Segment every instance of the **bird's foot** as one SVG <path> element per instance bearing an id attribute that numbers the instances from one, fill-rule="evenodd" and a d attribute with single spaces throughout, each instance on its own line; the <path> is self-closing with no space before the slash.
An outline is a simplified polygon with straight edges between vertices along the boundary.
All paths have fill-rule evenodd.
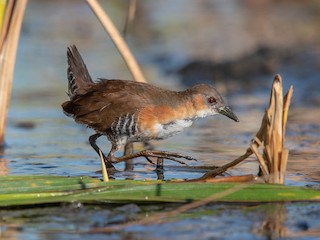
<path id="1" fill-rule="evenodd" d="M 149 150 L 144 150 L 137 153 L 132 154 L 117 158 L 113 158 L 111 162 L 116 163 L 139 157 L 145 157 L 147 160 L 148 161 L 153 164 L 153 163 L 150 159 L 150 157 L 153 157 L 165 159 L 177 162 L 181 164 L 187 165 L 186 163 L 180 160 L 178 160 L 182 158 L 188 160 L 192 160 L 197 161 L 196 159 L 190 156 L 178 154 L 179 153 L 174 153 L 165 151 Z"/>

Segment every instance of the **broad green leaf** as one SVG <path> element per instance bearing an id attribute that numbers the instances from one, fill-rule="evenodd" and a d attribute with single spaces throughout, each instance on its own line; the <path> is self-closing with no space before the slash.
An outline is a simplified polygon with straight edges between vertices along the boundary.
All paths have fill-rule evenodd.
<path id="1" fill-rule="evenodd" d="M 215 194 L 223 192 L 230 189 L 236 189 L 231 193 L 214 201 L 231 202 L 275 202 L 298 201 L 320 201 L 320 191 L 306 188 L 279 185 L 261 184 L 246 184 L 237 190 L 242 183 L 205 183 L 183 182 L 163 182 L 155 180 L 141 181 L 143 180 L 112 180 L 108 182 L 103 182 L 96 178 L 84 177 L 37 176 L 9 176 L 7 177 L 0 177 L 0 206 L 29 205 L 51 203 L 56 203 L 77 201 L 85 203 L 123 203 L 138 202 L 142 203 L 161 202 L 185 202 L 205 199 Z"/>

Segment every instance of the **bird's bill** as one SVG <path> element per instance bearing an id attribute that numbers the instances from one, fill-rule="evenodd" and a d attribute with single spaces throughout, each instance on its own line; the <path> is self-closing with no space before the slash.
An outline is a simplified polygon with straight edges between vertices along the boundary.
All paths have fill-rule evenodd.
<path id="1" fill-rule="evenodd" d="M 234 114 L 230 108 L 226 106 L 219 108 L 218 111 L 220 114 L 224 115 L 233 120 L 237 122 L 239 122 L 239 121 L 238 117 Z"/>

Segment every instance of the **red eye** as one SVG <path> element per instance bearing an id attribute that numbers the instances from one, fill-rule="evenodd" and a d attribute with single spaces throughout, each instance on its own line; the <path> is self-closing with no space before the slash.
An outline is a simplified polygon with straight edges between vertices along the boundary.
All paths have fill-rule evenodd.
<path id="1" fill-rule="evenodd" d="M 209 97 L 208 99 L 208 103 L 212 104 L 215 103 L 216 103 L 216 99 L 213 97 Z"/>

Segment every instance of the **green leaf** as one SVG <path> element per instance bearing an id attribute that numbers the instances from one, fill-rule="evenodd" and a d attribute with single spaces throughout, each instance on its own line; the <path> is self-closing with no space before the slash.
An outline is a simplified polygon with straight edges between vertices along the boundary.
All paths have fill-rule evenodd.
<path id="1" fill-rule="evenodd" d="M 154 180 L 143 181 L 141 180 L 112 180 L 108 182 L 103 182 L 96 178 L 84 177 L 37 176 L 5 176 L 0 178 L 0 207 L 23 205 L 29 205 L 78 201 L 85 203 L 99 203 L 103 202 L 114 203 L 122 203 L 139 202 L 143 203 L 162 202 L 185 202 L 205 199 L 213 195 L 234 189 L 231 193 L 216 199 L 215 201 L 230 202 L 276 202 L 299 201 L 320 201 L 320 191 L 306 188 L 279 185 L 261 184 L 225 183 L 205 183 L 183 182 L 165 182 Z"/>

